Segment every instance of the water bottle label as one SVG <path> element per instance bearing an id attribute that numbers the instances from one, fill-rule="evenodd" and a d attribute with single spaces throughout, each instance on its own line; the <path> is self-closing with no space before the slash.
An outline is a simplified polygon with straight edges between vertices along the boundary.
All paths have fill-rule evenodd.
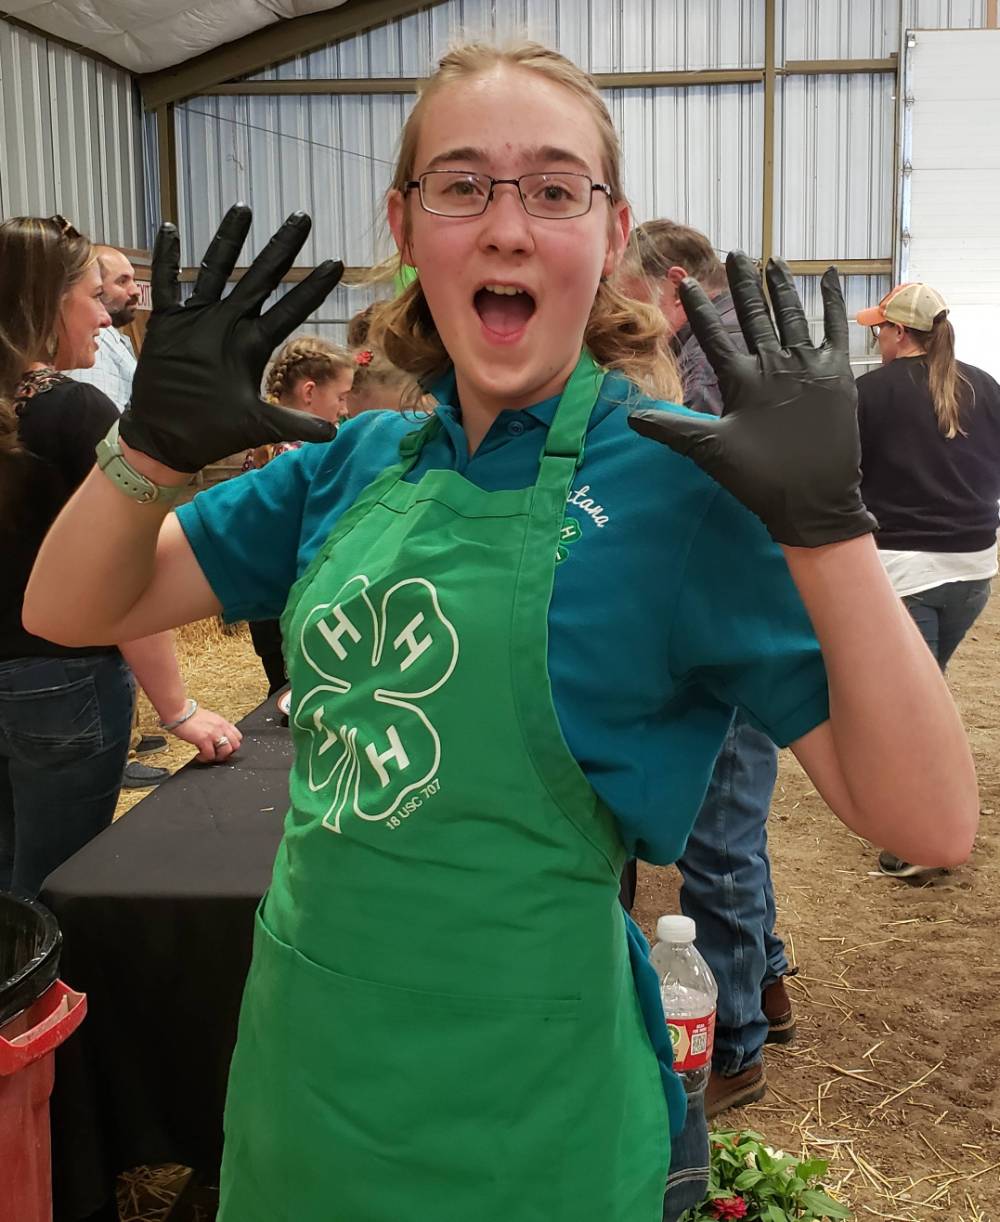
<path id="1" fill-rule="evenodd" d="M 699 1018 L 674 1018 L 666 1020 L 673 1050 L 673 1067 L 678 1072 L 700 1069 L 710 1063 L 712 1054 L 714 1032 L 715 1014 L 714 1009 L 709 1015 Z"/>

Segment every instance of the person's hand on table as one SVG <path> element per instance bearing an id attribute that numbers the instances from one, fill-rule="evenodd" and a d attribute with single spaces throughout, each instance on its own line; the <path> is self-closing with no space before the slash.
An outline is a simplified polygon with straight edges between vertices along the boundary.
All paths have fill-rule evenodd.
<path id="1" fill-rule="evenodd" d="M 331 440 L 337 426 L 313 415 L 267 403 L 260 398 L 261 377 L 272 351 L 319 307 L 343 276 L 343 263 L 326 260 L 262 315 L 262 304 L 281 283 L 309 235 L 312 220 L 302 212 L 290 216 L 227 296 L 222 296 L 245 241 L 251 223 L 251 209 L 238 203 L 227 212 L 203 259 L 192 295 L 181 306 L 179 288 L 180 246 L 176 226 L 161 224 L 153 249 L 151 276 L 153 310 L 134 377 L 130 402 L 121 419 L 120 434 L 127 457 L 140 456 L 140 466 L 153 468 L 155 479 L 196 472 L 208 464 L 266 443 Z"/>
<path id="2" fill-rule="evenodd" d="M 169 732 L 199 749 L 197 759 L 204 763 L 215 763 L 226 762 L 241 745 L 243 736 L 236 726 L 210 709 L 199 707 L 192 715 Z"/>
<path id="3" fill-rule="evenodd" d="M 723 416 L 689 416 L 659 409 L 631 411 L 629 426 L 689 457 L 761 519 L 776 543 L 793 547 L 818 547 L 871 533 L 877 525 L 860 496 L 860 442 L 857 423 L 857 395 L 849 362 L 847 313 L 836 270 L 830 267 L 821 280 L 825 333 L 822 344 L 812 344 L 808 324 L 789 269 L 782 260 L 769 260 L 766 273 L 774 314 L 773 321 L 754 262 L 740 251 L 728 255 L 726 266 L 733 299 L 750 354 L 743 354 L 731 343 L 717 311 L 696 281 L 686 277 L 679 290 L 691 328 L 717 375 L 724 402 Z"/>

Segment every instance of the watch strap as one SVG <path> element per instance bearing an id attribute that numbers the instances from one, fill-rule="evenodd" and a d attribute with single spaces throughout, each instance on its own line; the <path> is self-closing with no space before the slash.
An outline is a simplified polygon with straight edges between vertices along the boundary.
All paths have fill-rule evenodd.
<path id="1" fill-rule="evenodd" d="M 123 455 L 119 437 L 119 423 L 116 419 L 104 438 L 96 445 L 97 466 L 116 487 L 128 497 L 142 504 L 158 502 L 171 504 L 186 485 L 158 485 L 136 470 Z"/>

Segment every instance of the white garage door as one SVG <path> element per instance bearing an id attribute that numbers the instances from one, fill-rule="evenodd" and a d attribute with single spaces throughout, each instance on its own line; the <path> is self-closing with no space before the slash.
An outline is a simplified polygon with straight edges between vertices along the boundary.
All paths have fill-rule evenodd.
<path id="1" fill-rule="evenodd" d="M 905 107 L 902 128 L 901 241 L 899 245 L 899 281 L 924 281 L 940 291 L 950 306 L 958 358 L 985 369 L 1000 380 L 1000 30 L 917 30 L 907 33 L 904 72 Z"/>

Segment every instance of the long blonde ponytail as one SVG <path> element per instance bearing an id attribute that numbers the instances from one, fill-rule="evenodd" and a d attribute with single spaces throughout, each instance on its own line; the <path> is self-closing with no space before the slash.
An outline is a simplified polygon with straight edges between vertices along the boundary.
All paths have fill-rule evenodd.
<path id="1" fill-rule="evenodd" d="M 954 328 L 946 316 L 942 314 L 935 319 L 931 332 L 910 332 L 924 347 L 928 372 L 929 388 L 940 431 L 948 439 L 953 439 L 957 434 L 966 435 L 960 423 L 961 410 L 960 389 L 962 385 L 972 391 L 968 380 L 959 368 L 955 358 L 954 341 Z"/>

